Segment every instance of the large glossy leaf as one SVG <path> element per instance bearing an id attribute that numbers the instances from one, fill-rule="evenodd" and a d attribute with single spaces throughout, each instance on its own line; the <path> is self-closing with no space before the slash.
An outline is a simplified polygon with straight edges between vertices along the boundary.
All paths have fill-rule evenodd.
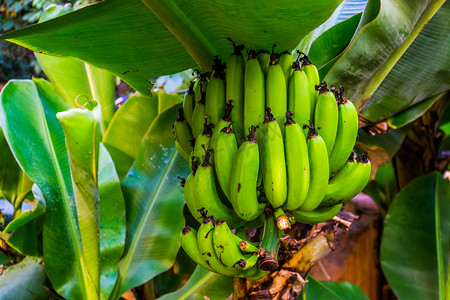
<path id="1" fill-rule="evenodd" d="M 160 273 L 170 268 L 174 262 L 179 246 L 179 234 L 184 225 L 183 209 L 184 203 L 183 191 L 176 176 L 184 177 L 190 172 L 185 160 L 176 152 L 172 133 L 172 124 L 177 112 L 179 105 L 175 105 L 164 112 L 157 117 L 147 132 L 142 142 L 139 154 L 128 174 L 122 182 L 122 187 L 126 204 L 127 236 L 124 256 L 119 265 L 119 276 L 117 284 L 111 297 L 116 298 L 129 289 L 144 283 Z"/>
<path id="2" fill-rule="evenodd" d="M 86 263 L 86 267 L 89 277 L 85 279 L 86 287 L 86 294 L 89 299 L 98 299 L 100 287 L 100 223 L 99 200 L 99 191 L 97 185 L 97 181 L 100 133 L 100 127 L 94 117 L 94 113 L 86 109 L 74 108 L 67 111 L 60 112 L 56 115 L 62 126 L 66 140 L 66 146 L 68 151 L 72 182 L 78 219 L 78 225 L 81 237 L 83 259 Z"/>
<path id="3" fill-rule="evenodd" d="M 81 240 L 77 225 L 78 221 L 71 182 L 68 158 L 61 126 L 56 118 L 56 113 L 67 110 L 68 106 L 64 100 L 60 98 L 48 82 L 41 80 L 16 80 L 8 83 L 1 92 L 0 119 L 7 140 L 16 158 L 29 177 L 37 184 L 45 197 L 47 205 L 43 236 L 45 265 L 47 274 L 56 290 L 66 298 L 85 298 L 86 292 L 86 282 L 89 278 L 82 254 Z"/>
<path id="4" fill-rule="evenodd" d="M 0 276 L 0 299 L 44 300 L 49 299 L 50 295 L 49 288 L 49 283 L 44 268 L 40 263 L 39 259 L 27 257 L 19 263 L 9 268 L 4 274 Z"/>
<path id="5" fill-rule="evenodd" d="M 191 300 L 202 299 L 206 299 L 205 297 L 212 300 L 220 300 L 227 299 L 233 290 L 233 283 L 232 278 L 211 272 L 198 265 L 197 267 L 192 275 L 182 288 L 172 293 L 167 294 L 159 298 L 159 300 L 182 299 Z"/>
<path id="6" fill-rule="evenodd" d="M 357 107 L 361 107 L 367 101 L 371 102 L 371 97 L 389 73 L 399 61 L 420 33 L 423 28 L 431 19 L 445 1 L 401 0 L 374 0 L 368 2 L 366 10 L 363 15 L 360 25 L 361 29 L 343 54 L 334 64 L 324 79 L 331 85 L 343 84 L 346 89 L 348 97 L 355 103 Z M 405 103 L 404 99 L 398 100 L 390 96 L 389 101 L 383 100 L 383 109 L 378 110 L 378 114 L 382 113 L 385 118 L 388 112 L 393 114 L 409 106 L 411 102 Z M 440 34 L 435 35 L 431 32 L 424 31 L 432 41 L 422 44 L 421 51 L 427 48 L 428 43 L 434 43 L 439 44 L 438 48 L 445 56 L 448 52 L 444 45 L 448 44 L 448 39 L 442 38 Z M 415 90 L 417 97 L 416 102 L 430 97 L 435 91 L 426 93 L 422 90 Z M 413 76 L 416 81 L 417 73 L 405 72 L 401 82 L 406 82 L 406 76 Z M 401 88 L 398 84 L 390 87 L 393 89 L 405 90 L 411 87 L 404 83 Z M 417 64 L 417 55 L 408 60 L 408 64 Z M 449 67 L 441 64 L 439 71 L 446 71 Z M 363 113 L 367 119 L 374 120 L 373 116 Z M 379 12 L 375 19 L 371 20 L 379 7 Z M 439 84 L 444 84 L 444 78 L 439 78 Z M 431 68 L 429 75 L 438 70 Z M 420 76 L 424 75 L 429 71 L 424 71 Z"/>
<path id="7" fill-rule="evenodd" d="M 118 275 L 118 263 L 123 253 L 126 233 L 125 218 L 125 204 L 118 176 L 111 157 L 104 146 L 100 144 L 99 162 L 98 185 L 100 197 L 100 266 L 101 270 L 100 285 L 101 299 L 107 299 L 113 288 Z"/>
<path id="8" fill-rule="evenodd" d="M 227 37 L 231 37 L 238 42 L 244 43 L 249 48 L 262 48 L 269 49 L 273 43 L 277 43 L 279 50 L 292 50 L 305 35 L 322 23 L 330 16 L 342 0 L 302 1 L 301 5 L 295 0 L 286 0 L 275 2 L 259 1 L 210 1 L 200 0 L 187 2 L 178 0 L 162 1 L 150 1 L 130 0 L 125 2 L 118 0 L 108 0 L 79 10 L 62 17 L 11 33 L 5 34 L 1 38 L 43 53 L 78 58 L 97 67 L 105 69 L 122 78 L 141 93 L 146 94 L 150 87 L 149 78 L 183 71 L 198 64 L 207 70 L 211 68 L 213 55 L 218 55 L 225 59 L 232 51 L 231 43 L 227 42 Z M 147 9 L 143 2 L 152 9 Z"/>
<path id="9" fill-rule="evenodd" d="M 309 300 L 323 299 L 332 300 L 362 300 L 369 299 L 362 290 L 361 288 L 356 285 L 349 282 L 318 281 L 309 275 L 307 278 L 308 281 L 303 292 L 303 297 L 298 299 Z"/>
<path id="10" fill-rule="evenodd" d="M 410 300 L 419 299 L 445 299 L 445 295 L 449 295 L 450 290 L 445 291 L 445 281 L 448 277 L 449 269 L 450 216 L 450 184 L 448 180 L 444 179 L 440 173 L 434 172 L 414 180 L 397 195 L 390 207 L 386 218 L 382 237 L 381 250 L 381 264 L 384 274 L 397 297 L 401 300 L 406 299 Z"/>

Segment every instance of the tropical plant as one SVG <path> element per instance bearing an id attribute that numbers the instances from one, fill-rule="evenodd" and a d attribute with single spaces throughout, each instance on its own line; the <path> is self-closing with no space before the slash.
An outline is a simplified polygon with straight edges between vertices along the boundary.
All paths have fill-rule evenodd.
<path id="1" fill-rule="evenodd" d="M 368 1 L 304 1 L 300 8 L 296 1 L 239 3 L 235 2 L 131 0 L 127 1 L 106 0 L 40 24 L 6 34 L 0 38 L 26 47 L 38 53 L 49 80 L 10 81 L 1 94 L 0 119 L 7 143 L 2 142 L 2 153 L 9 158 L 2 166 L 2 173 L 14 169 L 13 175 L 2 182 L 2 194 L 15 208 L 14 216 L 1 235 L 11 248 L 1 259 L 20 261 L 21 267 L 11 267 L 0 279 L 1 293 L 19 290 L 24 281 L 30 281 L 41 299 L 49 298 L 47 286 L 51 283 L 51 291 L 69 299 L 117 299 L 126 291 L 150 281 L 151 290 L 168 299 L 181 298 L 198 299 L 202 294 L 214 299 L 225 299 L 233 290 L 233 281 L 198 267 L 183 288 L 170 295 L 177 285 L 167 287 L 163 281 L 178 282 L 170 268 L 192 274 L 192 267 L 183 263 L 184 252 L 178 251 L 180 229 L 189 221 L 189 213 L 183 213 L 184 198 L 177 176 L 185 177 L 191 170 L 175 149 L 171 128 L 181 101 L 180 96 L 152 92 L 151 78 L 197 68 L 209 72 L 215 55 L 225 59 L 232 52 L 228 37 L 250 49 L 269 49 L 274 42 L 279 49 L 299 49 L 308 54 L 326 83 L 346 86 L 346 94 L 359 110 L 360 124 L 358 146 L 368 152 L 374 166 L 379 167 L 375 177 L 366 190 L 378 204 L 385 219 L 381 248 L 381 265 L 389 283 L 398 299 L 443 299 L 450 294 L 449 270 L 450 184 L 441 174 L 448 168 L 448 154 L 450 130 L 448 95 L 450 80 L 448 25 L 450 3 L 443 1 L 372 0 Z M 361 299 L 361 291 L 351 284 L 319 282 L 310 276 L 304 297 L 311 299 L 326 297 Z M 115 111 L 113 77 L 104 69 L 122 79 L 142 94 L 131 97 L 119 110 Z M 234 296 L 248 292 L 238 281 L 234 280 Z M 298 251 L 301 255 L 320 255 L 305 247 Z M 33 210 L 20 212 L 19 208 L 30 201 Z M 302 276 L 308 270 L 295 266 Z M 71 57 L 67 60 L 42 54 Z M 9 149 L 20 167 L 16 166 Z M 86 109 L 74 109 L 79 104 Z M 82 143 L 70 143 L 75 138 Z"/>

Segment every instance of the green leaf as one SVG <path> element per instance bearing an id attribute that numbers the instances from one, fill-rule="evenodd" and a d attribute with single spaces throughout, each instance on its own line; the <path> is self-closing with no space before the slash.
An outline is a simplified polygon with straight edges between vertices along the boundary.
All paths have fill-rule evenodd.
<path id="1" fill-rule="evenodd" d="M 66 145 L 69 156 L 69 160 L 78 220 L 78 225 L 81 237 L 82 249 L 82 255 L 84 259 L 89 277 L 85 279 L 87 296 L 91 299 L 95 299 L 99 298 L 98 292 L 100 289 L 100 243 L 99 239 L 100 235 L 99 191 L 97 185 L 97 181 L 100 134 L 100 128 L 94 117 L 94 113 L 86 109 L 74 108 L 67 111 L 57 113 L 56 116 L 60 122 L 66 138 Z"/>
<path id="2" fill-rule="evenodd" d="M 321 281 L 316 280 L 311 276 L 309 274 L 307 278 L 308 282 L 303 293 L 303 299 L 306 300 L 324 299 L 331 300 L 356 300 L 369 299 L 361 289 L 361 288 L 356 285 L 349 282 L 343 282 Z"/>
<path id="3" fill-rule="evenodd" d="M 0 119 L 6 138 L 18 162 L 28 175 L 38 186 L 45 197 L 47 204 L 43 234 L 44 254 L 46 272 L 55 290 L 64 297 L 74 299 L 87 297 L 86 281 L 90 280 L 82 253 L 82 248 L 80 234 L 77 227 L 78 221 L 72 188 L 67 150 L 64 141 L 64 135 L 60 124 L 56 118 L 56 113 L 70 109 L 65 101 L 57 95 L 51 84 L 43 80 L 15 80 L 9 82 L 3 89 L 1 94 Z"/>
<path id="4" fill-rule="evenodd" d="M 100 289 L 102 299 L 107 299 L 115 284 L 118 274 L 118 263 L 123 253 L 124 249 L 126 232 L 125 217 L 125 204 L 118 176 L 111 157 L 104 146 L 101 143 L 100 145 L 98 183 L 100 198 L 100 268 L 101 266 Z"/>
<path id="5" fill-rule="evenodd" d="M 150 1 L 130 0 L 126 2 L 119 0 L 108 0 L 84 8 L 59 18 L 4 35 L 0 38 L 29 48 L 34 51 L 80 59 L 92 65 L 109 71 L 124 80 L 134 88 L 143 94 L 147 94 L 151 86 L 147 79 L 157 76 L 176 73 L 194 67 L 198 64 L 206 70 L 211 68 L 213 56 L 218 55 L 224 60 L 232 51 L 232 45 L 226 39 L 230 37 L 240 43 L 245 43 L 247 48 L 268 49 L 276 42 L 280 51 L 293 49 L 305 35 L 325 21 L 343 0 L 303 1 L 299 6 L 298 1 L 288 0 L 273 2 L 261 1 L 239 2 L 231 1 L 213 2 L 201 0 L 187 2 L 178 0 L 162 1 Z M 147 9 L 144 3 L 152 9 Z"/>
<path id="6" fill-rule="evenodd" d="M 415 179 L 401 191 L 397 195 L 390 207 L 385 222 L 381 245 L 381 263 L 382 269 L 389 283 L 397 297 L 401 300 L 406 299 L 410 300 L 419 299 L 445 299 L 445 280 L 448 275 L 449 269 L 450 213 L 450 184 L 439 172 L 434 172 Z"/>
<path id="7" fill-rule="evenodd" d="M 177 176 L 186 177 L 190 172 L 188 165 L 175 149 L 172 127 L 179 105 L 175 105 L 168 109 L 157 117 L 147 132 L 143 140 L 139 154 L 128 174 L 122 182 L 122 187 L 126 204 L 127 238 L 125 248 L 125 253 L 119 265 L 119 278 L 111 298 L 117 297 L 127 290 L 144 283 L 171 267 L 175 260 L 179 247 L 179 234 L 184 225 L 183 209 L 184 203 L 184 195 Z"/>
<path id="8" fill-rule="evenodd" d="M 136 94 L 129 97 L 127 101 L 120 107 L 114 116 L 103 138 L 103 143 L 110 154 L 115 164 L 119 178 L 123 178 L 129 170 L 139 153 L 140 146 L 143 138 L 150 125 L 158 114 L 158 107 L 159 105 L 157 93 L 152 97 Z"/>
<path id="9" fill-rule="evenodd" d="M 434 86 L 438 85 L 445 89 L 448 84 L 448 74 L 449 66 L 443 62 L 448 53 L 447 39 L 442 37 L 441 31 L 435 34 L 430 29 L 435 27 L 426 23 L 438 20 L 440 30 L 446 31 L 446 26 L 442 26 L 442 22 L 448 18 L 448 14 L 444 13 L 444 19 L 436 12 L 445 1 L 401 0 L 383 0 L 379 1 L 369 1 L 360 26 L 365 24 L 340 58 L 334 65 L 324 79 L 332 86 L 342 84 L 346 89 L 347 95 L 358 108 L 367 102 L 362 114 L 366 119 L 377 121 L 399 112 L 412 104 L 428 98 L 438 92 L 420 84 L 420 88 L 415 87 L 420 80 L 425 80 L 425 76 L 440 73 L 444 76 L 437 78 L 433 75 L 433 80 L 437 80 Z M 428 54 L 431 60 L 435 61 L 430 70 L 417 64 L 417 55 L 408 56 L 409 49 L 418 49 L 420 56 L 431 47 L 431 43 L 434 50 Z M 419 74 L 403 69 L 401 77 L 394 75 L 397 71 L 393 66 L 402 65 L 403 60 L 409 65 L 415 65 L 422 69 Z M 379 101 L 375 101 L 373 97 L 375 93 L 385 79 L 388 88 L 384 94 L 388 96 Z M 387 80 L 387 76 L 398 79 L 397 84 Z M 424 35 L 419 38 L 420 33 L 425 25 Z M 369 108 L 373 104 L 377 103 L 379 108 Z M 379 12 L 375 19 L 371 20 L 378 10 L 380 8 Z M 407 97 L 397 97 L 404 93 Z M 407 90 L 415 90 L 412 94 Z M 410 99 L 413 94 L 416 99 Z M 411 85 L 404 83 L 411 81 Z M 426 43 L 420 40 L 427 39 Z M 436 14 L 436 18 L 431 18 Z"/>
<path id="10" fill-rule="evenodd" d="M 35 300 L 46 300 L 50 298 L 49 287 L 50 286 L 44 268 L 40 263 L 40 259 L 29 257 L 27 257 L 19 263 L 8 268 L 8 270 L 4 274 L 0 276 L 0 299 L 12 299 Z"/>
<path id="11" fill-rule="evenodd" d="M 175 292 L 167 294 L 157 299 L 159 300 L 180 299 L 193 300 L 207 298 L 213 300 L 220 300 L 227 299 L 233 291 L 233 282 L 232 278 L 211 272 L 198 265 L 194 272 L 183 287 Z"/>

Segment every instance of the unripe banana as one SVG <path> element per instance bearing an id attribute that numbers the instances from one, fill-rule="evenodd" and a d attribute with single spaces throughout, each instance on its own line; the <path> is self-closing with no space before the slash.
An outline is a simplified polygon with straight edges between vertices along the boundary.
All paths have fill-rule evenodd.
<path id="1" fill-rule="evenodd" d="M 237 45 L 230 39 L 228 39 L 233 42 L 234 53 L 229 56 L 227 63 L 226 84 L 226 101 L 232 100 L 234 108 L 231 112 L 231 118 L 233 121 L 233 126 L 236 136 L 239 142 L 245 135 L 244 120 L 244 75 L 245 63 L 241 53 L 244 48 L 244 45 Z"/>
<path id="2" fill-rule="evenodd" d="M 190 212 L 194 218 L 200 222 L 202 215 L 197 211 L 200 207 L 197 202 L 196 200 L 194 182 L 195 173 L 198 167 L 198 163 L 197 162 L 193 162 L 193 167 L 192 165 L 193 172 L 186 179 L 184 183 L 184 196 L 186 204 Z"/>
<path id="3" fill-rule="evenodd" d="M 259 63 L 255 57 L 255 53 L 252 49 L 249 53 L 249 57 L 245 65 L 244 88 L 244 123 L 245 133 L 249 130 L 251 126 L 261 126 L 264 120 L 265 102 L 265 83 L 264 74 Z"/>
<path id="4" fill-rule="evenodd" d="M 225 267 L 220 261 L 215 251 L 214 246 L 213 240 L 214 230 L 214 223 L 212 219 L 208 217 L 206 217 L 200 226 L 197 235 L 197 243 L 198 247 L 201 257 L 205 264 L 206 264 L 217 273 L 228 276 L 233 276 L 237 274 L 240 270 Z"/>
<path id="5" fill-rule="evenodd" d="M 198 74 L 198 78 L 194 81 L 194 88 L 193 86 L 195 97 L 195 102 L 196 104 L 200 101 L 202 100 L 202 93 L 206 93 L 208 84 L 208 74 L 204 73 L 200 73 L 202 74 Z"/>
<path id="6" fill-rule="evenodd" d="M 177 150 L 184 159 L 189 162 L 190 160 L 190 153 L 187 153 L 181 146 L 176 139 L 175 142 L 176 148 Z"/>
<path id="7" fill-rule="evenodd" d="M 206 93 L 206 113 L 208 117 L 208 122 L 215 124 L 223 117 L 226 102 L 225 99 L 226 95 L 225 88 L 225 74 L 224 70 L 226 66 L 216 55 L 213 67 L 214 72 L 210 79 Z"/>
<path id="8" fill-rule="evenodd" d="M 249 255 L 245 256 L 240 252 L 239 248 L 236 244 L 232 233 L 229 227 L 226 222 L 218 221 L 218 222 L 214 230 L 213 240 L 216 253 L 220 260 L 226 267 L 230 268 L 234 268 L 238 270 L 247 270 L 255 266 L 257 261 L 258 257 L 257 255 Z"/>
<path id="9" fill-rule="evenodd" d="M 193 89 L 194 85 L 194 81 L 191 81 L 189 87 L 184 96 L 183 102 L 183 106 L 184 116 L 187 122 L 192 129 L 193 124 L 192 117 L 192 116 L 195 106 L 195 94 Z"/>
<path id="10" fill-rule="evenodd" d="M 305 201 L 308 194 L 310 182 L 310 170 L 307 141 L 299 124 L 292 119 L 292 112 L 286 113 L 285 134 L 285 149 L 286 157 L 288 193 L 287 194 L 287 200 L 284 206 L 287 210 L 294 210 L 299 208 Z"/>
<path id="11" fill-rule="evenodd" d="M 321 205 L 328 206 L 344 203 L 352 199 L 362 191 L 369 181 L 371 172 L 371 164 L 368 159 L 367 154 L 363 154 L 358 158 L 358 162 L 356 166 L 352 168 L 346 168 L 350 163 L 346 163 L 342 169 L 331 179 L 327 188 L 326 193 L 322 202 Z"/>
<path id="12" fill-rule="evenodd" d="M 287 89 L 289 85 L 289 80 L 293 71 L 292 67 L 293 63 L 293 59 L 291 53 L 288 51 L 284 51 L 286 52 L 281 53 L 280 57 L 278 61 L 278 62 L 282 68 L 283 72 L 285 76 L 286 85 Z"/>
<path id="13" fill-rule="evenodd" d="M 240 146 L 235 156 L 232 167 L 229 186 L 230 194 L 230 200 L 237 215 L 244 220 L 249 221 L 256 219 L 263 211 L 265 205 L 258 202 L 257 187 L 257 182 L 259 167 L 259 154 L 258 145 L 256 141 L 255 132 L 256 128 L 252 127 L 249 136 L 246 137 Z"/>
<path id="14" fill-rule="evenodd" d="M 235 234 L 233 236 L 236 243 L 240 250 L 244 252 L 255 253 L 259 252 L 259 249 L 251 243 L 241 238 Z"/>
<path id="15" fill-rule="evenodd" d="M 223 119 L 222 117 L 214 127 L 212 135 L 210 144 L 210 148 L 215 149 L 216 147 L 217 139 L 221 130 L 226 127 L 228 127 L 232 124 L 231 117 L 230 119 L 232 108 L 233 110 L 232 100 L 230 100 L 225 106 Z"/>
<path id="16" fill-rule="evenodd" d="M 260 64 L 260 66 L 264 74 L 264 76 L 267 76 L 268 70 L 270 63 L 271 59 L 270 58 L 270 54 L 268 51 L 264 50 L 261 50 L 257 52 L 257 58 Z"/>
<path id="17" fill-rule="evenodd" d="M 203 208 L 208 211 L 208 215 L 227 221 L 233 228 L 238 227 L 245 223 L 245 222 L 238 217 L 233 210 L 225 206 L 219 198 L 216 186 L 213 168 L 210 163 L 210 158 L 212 154 L 212 150 L 210 149 L 206 151 L 205 158 L 202 163 L 198 168 L 195 174 L 194 189 L 196 201 L 199 206 L 198 208 Z"/>
<path id="18" fill-rule="evenodd" d="M 184 152 L 189 153 L 193 152 L 193 147 L 192 147 L 190 142 L 193 138 L 190 127 L 186 121 L 182 107 L 181 106 L 178 110 L 178 115 L 175 122 L 174 127 L 175 138 L 176 140 L 184 151 Z"/>
<path id="19" fill-rule="evenodd" d="M 232 174 L 232 167 L 235 160 L 235 156 L 238 148 L 235 135 L 231 128 L 231 123 L 229 127 L 225 127 L 219 132 L 214 148 L 212 148 L 214 152 L 215 169 L 218 181 L 226 197 L 230 200 L 230 182 Z"/>
<path id="20" fill-rule="evenodd" d="M 283 70 L 280 64 L 278 64 L 275 58 L 275 55 L 272 55 L 271 58 L 271 64 L 270 64 L 266 80 L 266 106 L 271 108 L 273 116 L 277 121 L 280 128 L 283 133 L 284 130 L 285 114 L 287 111 L 287 91 L 285 77 Z"/>
<path id="21" fill-rule="evenodd" d="M 313 123 L 314 121 L 316 103 L 318 98 L 318 91 L 315 90 L 315 86 L 320 84 L 319 74 L 317 69 L 311 62 L 307 55 L 303 53 L 299 52 L 300 53 L 304 55 L 301 59 L 302 64 L 302 68 L 306 74 L 308 79 L 309 84 L 310 100 L 310 114 L 311 112 L 310 119 Z"/>
<path id="22" fill-rule="evenodd" d="M 323 139 L 326 145 L 328 156 L 330 156 L 336 138 L 338 119 L 338 110 L 336 100 L 334 95 L 332 91 L 328 90 L 325 82 L 322 82 L 318 88 L 319 90 L 319 94 L 318 99 L 316 104 L 315 113 L 314 123 L 318 133 Z"/>
<path id="23" fill-rule="evenodd" d="M 211 269 L 207 264 L 205 264 L 201 257 L 197 244 L 197 231 L 189 226 L 186 226 L 182 231 L 180 237 L 181 245 L 188 256 L 195 262 L 203 267 L 208 270 L 213 271 L 212 267 Z"/>
<path id="24" fill-rule="evenodd" d="M 265 120 L 262 126 L 260 136 L 262 168 L 264 189 L 266 196 L 273 208 L 277 208 L 283 205 L 287 198 L 287 187 L 286 164 L 283 139 L 280 127 L 271 113 L 269 106 L 266 110 Z"/>
<path id="25" fill-rule="evenodd" d="M 191 159 L 193 156 L 195 160 L 202 162 L 204 159 L 206 149 L 210 149 L 210 143 L 212 134 L 212 130 L 213 124 L 209 123 L 211 124 L 205 125 L 204 124 L 204 128 L 202 134 L 198 136 L 195 140 L 195 144 L 191 155 Z"/>
<path id="26" fill-rule="evenodd" d="M 293 112 L 293 118 L 301 127 L 305 124 L 309 124 L 311 107 L 310 99 L 309 86 L 309 82 L 305 72 L 300 68 L 300 64 L 298 60 L 293 64 L 294 70 L 290 78 L 288 92 L 288 107 L 289 111 Z M 304 135 L 306 136 L 308 131 L 304 130 Z"/>
<path id="27" fill-rule="evenodd" d="M 329 176 L 329 167 L 327 150 L 325 143 L 319 134 L 315 130 L 313 125 L 311 124 L 307 142 L 308 146 L 308 152 L 310 167 L 310 184 L 306 201 L 297 209 L 301 211 L 311 211 L 318 207 L 322 200 L 325 194 Z"/>
<path id="28" fill-rule="evenodd" d="M 326 207 L 319 206 L 312 211 L 307 212 L 297 211 L 292 211 L 295 221 L 300 222 L 306 224 L 315 224 L 328 221 L 338 214 L 342 207 L 342 204 L 337 204 L 337 205 Z"/>
<path id="29" fill-rule="evenodd" d="M 198 100 L 193 111 L 192 118 L 193 127 L 192 125 L 192 128 L 193 136 L 196 137 L 200 135 L 203 131 L 204 127 L 207 122 L 206 109 L 205 103 L 206 99 L 206 89 L 202 88 L 205 86 L 206 88 L 206 81 L 201 81 L 199 84 L 198 92 L 195 93 L 197 99 L 197 93 L 201 94 L 199 102 Z"/>
<path id="30" fill-rule="evenodd" d="M 344 96 L 342 86 L 340 86 L 340 92 L 337 93 L 338 103 L 338 122 L 336 138 L 330 157 L 329 156 L 330 170 L 331 174 L 339 170 L 344 165 L 354 146 L 356 141 L 358 129 L 358 114 L 352 102 L 347 100 Z"/>

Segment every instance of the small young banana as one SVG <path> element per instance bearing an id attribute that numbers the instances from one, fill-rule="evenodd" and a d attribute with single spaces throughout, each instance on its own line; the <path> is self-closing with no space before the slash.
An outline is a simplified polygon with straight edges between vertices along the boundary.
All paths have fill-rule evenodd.
<path id="1" fill-rule="evenodd" d="M 215 251 L 214 247 L 213 238 L 215 226 L 213 221 L 210 217 L 206 217 L 203 221 L 198 230 L 197 237 L 197 243 L 200 254 L 205 264 L 206 264 L 217 273 L 227 276 L 232 276 L 236 275 L 239 271 L 238 269 L 225 267 L 220 261 Z"/>
<path id="2" fill-rule="evenodd" d="M 233 44 L 234 52 L 229 57 L 227 62 L 226 83 L 226 101 L 233 100 L 234 109 L 231 112 L 231 118 L 233 121 L 233 125 L 236 136 L 239 142 L 245 135 L 244 118 L 244 81 L 244 75 L 245 63 L 241 52 L 245 47 L 242 45 L 236 45 L 229 37 L 229 39 Z"/>
<path id="3" fill-rule="evenodd" d="M 340 169 L 344 165 L 354 146 L 356 141 L 358 130 L 358 114 L 355 107 L 352 102 L 346 99 L 343 93 L 343 88 L 341 85 L 336 93 L 338 104 L 338 122 L 336 138 L 329 160 L 330 168 L 330 174 L 334 173 Z"/>
<path id="4" fill-rule="evenodd" d="M 222 129 L 218 134 L 214 147 L 212 148 L 214 152 L 214 164 L 217 178 L 222 190 L 227 198 L 230 199 L 230 183 L 233 163 L 235 160 L 235 156 L 238 150 L 238 148 L 235 135 L 230 125 Z"/>
<path id="5" fill-rule="evenodd" d="M 336 137 L 338 121 L 338 109 L 335 97 L 332 91 L 329 90 L 325 82 L 323 82 L 318 86 L 319 94 L 316 105 L 314 123 L 316 127 L 319 134 L 323 139 L 326 145 L 328 156 L 330 156 Z"/>
<path id="6" fill-rule="evenodd" d="M 326 193 L 322 201 L 321 205 L 326 206 L 330 206 L 346 202 L 352 199 L 362 191 L 369 181 L 371 172 L 371 164 L 366 154 L 364 152 L 358 159 L 356 166 L 352 166 L 347 162 L 342 169 L 331 179 L 326 190 Z"/>
<path id="7" fill-rule="evenodd" d="M 294 210 L 299 208 L 305 201 L 308 194 L 310 182 L 310 170 L 307 141 L 299 124 L 292 119 L 292 112 L 286 112 L 285 135 L 285 148 L 287 172 L 287 199 L 284 208 L 288 210 Z"/>
<path id="8" fill-rule="evenodd" d="M 309 87 L 309 82 L 305 72 L 300 68 L 299 57 L 293 64 L 293 71 L 290 77 L 289 83 L 288 94 L 288 107 L 289 111 L 293 112 L 293 118 L 301 127 L 305 124 L 309 124 L 311 107 L 309 106 L 311 105 Z M 304 133 L 305 137 L 308 132 L 305 128 Z"/>
<path id="9" fill-rule="evenodd" d="M 236 154 L 232 166 L 229 187 L 230 202 L 231 202 L 235 211 L 239 217 L 247 221 L 255 220 L 263 211 L 265 205 L 258 202 L 257 187 L 257 182 L 259 167 L 259 151 L 255 133 L 256 128 L 252 127 L 249 134 L 243 141 Z"/>
<path id="10" fill-rule="evenodd" d="M 311 122 L 311 126 L 303 125 L 309 128 L 307 145 L 308 143 L 308 152 L 310 167 L 310 184 L 306 201 L 297 209 L 301 211 L 311 211 L 318 207 L 322 200 L 325 194 L 329 176 L 329 167 L 327 150 L 325 143 L 319 134 L 315 130 L 315 129 Z"/>
<path id="11" fill-rule="evenodd" d="M 245 65 L 244 88 L 244 123 L 245 133 L 252 126 L 261 126 L 264 120 L 265 102 L 265 80 L 263 71 L 258 61 L 255 56 L 255 51 L 251 50 L 247 61 Z"/>
<path id="12" fill-rule="evenodd" d="M 281 54 L 278 62 L 282 68 L 283 72 L 285 76 L 286 85 L 287 89 L 289 85 L 289 80 L 293 71 L 292 67 L 293 63 L 293 60 L 292 55 L 289 51 L 285 51 L 281 53 Z"/>
<path id="13" fill-rule="evenodd" d="M 287 186 L 286 165 L 284 145 L 283 139 L 280 127 L 271 112 L 270 106 L 266 109 L 265 120 L 261 128 L 260 139 L 260 152 L 262 164 L 264 191 L 267 198 L 273 207 L 273 208 L 277 208 L 283 205 L 287 198 Z"/>
<path id="14" fill-rule="evenodd" d="M 210 267 L 203 261 L 198 248 L 197 243 L 197 231 L 189 226 L 186 226 L 182 231 L 180 235 L 180 237 L 181 245 L 186 253 L 192 260 L 206 269 L 211 271 L 215 271 Z"/>
<path id="15" fill-rule="evenodd" d="M 206 93 L 206 113 L 208 117 L 208 121 L 215 124 L 223 117 L 226 101 L 225 100 L 226 94 L 225 75 L 224 71 L 226 67 L 224 63 L 216 56 L 214 59 L 214 63 L 213 68 L 214 72 L 210 79 Z"/>
<path id="16" fill-rule="evenodd" d="M 175 122 L 174 127 L 175 138 L 176 140 L 184 151 L 185 152 L 190 154 L 193 150 L 190 141 L 193 137 L 191 131 L 191 130 L 186 120 L 184 114 L 183 109 L 181 106 L 178 110 L 178 115 Z"/>
<path id="17" fill-rule="evenodd" d="M 284 130 L 285 114 L 287 111 L 287 92 L 285 76 L 282 68 L 280 64 L 276 60 L 278 56 L 275 52 L 271 56 L 271 64 L 270 64 L 266 80 L 266 106 L 271 108 L 274 117 L 277 121 L 280 128 L 283 133 Z"/>
<path id="18" fill-rule="evenodd" d="M 216 218 L 227 221 L 233 228 L 239 227 L 246 222 L 238 217 L 234 211 L 223 204 L 219 197 L 216 186 L 215 180 L 214 171 L 210 163 L 210 159 L 213 151 L 209 148 L 206 152 L 205 157 L 202 163 L 198 168 L 195 174 L 194 189 L 195 197 L 199 208 L 203 208 L 208 211 L 208 214 Z"/>
<path id="19" fill-rule="evenodd" d="M 310 100 L 310 121 L 315 122 L 314 118 L 315 112 L 316 103 L 318 98 L 318 91 L 315 90 L 315 86 L 320 84 L 319 74 L 317 69 L 311 62 L 309 58 L 306 54 L 299 52 L 304 55 L 301 59 L 302 64 L 302 68 L 306 74 L 308 79 L 309 84 Z"/>
<path id="20" fill-rule="evenodd" d="M 235 234 L 233 236 L 236 243 L 239 248 L 242 252 L 255 253 L 259 252 L 259 249 L 254 245 L 248 241 L 244 240 Z"/>
<path id="21" fill-rule="evenodd" d="M 195 107 L 195 94 L 193 89 L 194 83 L 194 81 L 191 81 L 189 87 L 184 96 L 183 102 L 183 106 L 184 116 L 186 120 L 190 127 L 193 127 L 192 118 L 193 111 Z"/>
<path id="22" fill-rule="evenodd" d="M 257 52 L 257 58 L 260 64 L 262 70 L 264 74 L 264 76 L 267 76 L 268 70 L 270 63 L 271 59 L 270 58 L 270 54 L 268 51 L 264 50 L 261 50 Z"/>
<path id="23" fill-rule="evenodd" d="M 199 84 L 198 92 L 196 92 L 196 99 L 197 97 L 197 93 L 201 94 L 199 102 L 197 100 L 192 116 L 192 124 L 193 122 L 192 130 L 193 136 L 196 137 L 200 135 L 203 131 L 205 125 L 207 121 L 205 101 L 206 101 L 206 91 L 207 90 L 202 87 L 207 85 L 202 80 Z"/>
<path id="24" fill-rule="evenodd" d="M 312 211 L 307 212 L 297 211 L 291 211 L 294 217 L 296 222 L 307 224 L 315 224 L 328 221 L 338 214 L 342 207 L 342 204 L 337 204 L 337 205 L 326 207 L 319 206 Z"/>

